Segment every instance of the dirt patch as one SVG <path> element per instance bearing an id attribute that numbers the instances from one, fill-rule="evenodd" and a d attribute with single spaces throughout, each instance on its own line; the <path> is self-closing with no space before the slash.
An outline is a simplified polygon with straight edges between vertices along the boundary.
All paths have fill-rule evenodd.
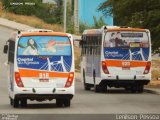
<path id="1" fill-rule="evenodd" d="M 152 73 L 151 71 L 152 75 L 152 80 L 154 81 L 160 79 L 160 60 L 152 60 Z M 157 83 L 157 82 L 156 81 L 156 83 Z"/>
<path id="2" fill-rule="evenodd" d="M 49 24 L 45 22 L 41 19 L 37 18 L 39 17 L 31 16 L 19 15 L 12 13 L 6 11 L 2 9 L 3 7 L 2 8 L 2 4 L 0 1 L 0 17 L 5 18 L 9 20 L 13 21 L 27 25 L 37 28 L 46 29 L 50 29 L 54 31 L 62 32 L 63 30 L 63 26 L 59 24 Z"/>
<path id="3" fill-rule="evenodd" d="M 81 51 L 79 47 L 75 46 L 74 45 L 74 50 L 75 62 L 75 66 L 76 72 L 80 72 L 80 57 Z"/>
<path id="4" fill-rule="evenodd" d="M 151 80 L 149 84 L 145 86 L 147 87 L 156 88 L 160 88 L 160 80 Z"/>

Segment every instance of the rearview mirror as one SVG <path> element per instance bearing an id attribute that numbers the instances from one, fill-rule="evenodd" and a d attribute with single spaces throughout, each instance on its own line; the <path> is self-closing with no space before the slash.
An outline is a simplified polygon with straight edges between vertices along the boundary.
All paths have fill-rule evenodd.
<path id="1" fill-rule="evenodd" d="M 5 45 L 3 51 L 4 54 L 7 54 L 8 52 L 8 45 Z"/>

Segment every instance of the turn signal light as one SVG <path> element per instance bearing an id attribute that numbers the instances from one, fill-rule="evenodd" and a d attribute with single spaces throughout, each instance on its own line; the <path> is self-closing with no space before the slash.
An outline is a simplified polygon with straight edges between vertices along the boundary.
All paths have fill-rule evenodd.
<path id="1" fill-rule="evenodd" d="M 146 66 L 143 74 L 148 74 L 150 70 L 151 66 L 151 62 L 147 62 L 147 65 Z"/>
<path id="2" fill-rule="evenodd" d="M 74 72 L 73 72 L 69 73 L 69 75 L 67 81 L 65 85 L 65 87 L 70 87 L 72 85 L 74 77 Z"/>
<path id="3" fill-rule="evenodd" d="M 19 72 L 15 72 L 15 80 L 18 87 L 24 87 L 24 86 L 21 79 Z"/>
<path id="4" fill-rule="evenodd" d="M 103 71 L 105 74 L 109 74 L 109 72 L 105 61 L 102 61 L 102 67 Z"/>

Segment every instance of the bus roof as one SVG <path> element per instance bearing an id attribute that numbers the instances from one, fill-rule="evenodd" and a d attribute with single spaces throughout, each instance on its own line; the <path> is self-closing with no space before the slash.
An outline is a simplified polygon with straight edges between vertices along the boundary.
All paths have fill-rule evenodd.
<path id="1" fill-rule="evenodd" d="M 23 32 L 19 32 L 21 31 L 11 33 L 9 40 L 15 41 L 16 40 L 16 36 L 20 35 L 19 36 L 19 37 L 24 36 L 69 36 L 67 35 L 71 36 L 69 34 L 60 32 L 55 32 L 51 30 L 47 30 L 43 29 L 45 30 L 41 29 L 34 29 L 32 30 L 25 31 Z"/>
<path id="2" fill-rule="evenodd" d="M 126 27 L 112 26 L 104 26 L 100 29 L 89 29 L 84 31 L 83 34 L 84 35 L 89 35 L 102 34 L 103 31 L 109 31 L 107 32 L 116 31 L 133 31 L 146 32 L 147 29 L 137 28 Z"/>
<path id="3" fill-rule="evenodd" d="M 83 33 L 83 35 L 87 35 L 88 34 L 92 35 L 97 34 L 102 34 L 102 29 L 87 29 L 89 30 L 85 30 Z"/>
<path id="4" fill-rule="evenodd" d="M 136 28 L 132 28 L 128 27 L 130 28 L 110 28 L 105 31 L 109 31 L 107 32 L 115 31 L 134 31 L 145 32 L 146 30 L 147 29 Z"/>
<path id="5" fill-rule="evenodd" d="M 48 36 L 46 35 L 51 36 L 53 35 L 54 36 L 67 36 L 67 33 L 57 32 L 24 32 L 19 36 Z"/>

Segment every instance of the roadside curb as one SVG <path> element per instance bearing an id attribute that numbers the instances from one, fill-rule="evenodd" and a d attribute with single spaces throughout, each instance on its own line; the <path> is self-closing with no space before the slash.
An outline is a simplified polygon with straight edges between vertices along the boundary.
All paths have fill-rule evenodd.
<path id="1" fill-rule="evenodd" d="M 153 89 L 147 88 L 144 89 L 145 92 L 155 94 L 160 95 L 160 92 Z"/>
<path id="2" fill-rule="evenodd" d="M 28 25 L 27 25 L 13 21 L 3 18 L 0 17 L 0 26 L 8 28 L 13 30 L 17 30 L 18 32 L 18 30 L 22 31 L 30 29 L 35 29 L 35 28 Z"/>
<path id="3" fill-rule="evenodd" d="M 11 29 L 17 31 L 24 31 L 32 29 L 40 29 L 38 28 L 37 28 L 24 24 L 13 21 L 3 18 L 0 17 L 0 26 L 5 27 L 9 29 Z M 73 34 L 72 34 L 74 39 L 77 40 L 77 39 L 80 40 L 81 38 L 81 36 Z"/>
<path id="4" fill-rule="evenodd" d="M 4 27 L 9 29 L 18 31 L 18 29 L 11 27 L 6 25 L 0 24 L 1 27 Z"/>

